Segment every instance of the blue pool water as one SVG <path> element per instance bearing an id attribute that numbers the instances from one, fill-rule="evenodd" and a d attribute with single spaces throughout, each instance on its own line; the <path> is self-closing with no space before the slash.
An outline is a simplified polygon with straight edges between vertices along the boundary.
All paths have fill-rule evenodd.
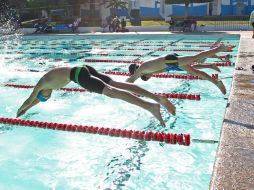
<path id="1" fill-rule="evenodd" d="M 173 189 L 199 190 L 208 189 L 218 144 L 192 142 L 190 146 L 171 145 L 162 143 L 88 134 L 49 130 L 19 126 L 0 124 L 0 189 L 12 189 L 19 190 L 34 189 L 38 190 L 51 189 L 63 190 L 78 189 L 122 189 L 135 190 L 139 189 L 156 190 Z M 135 83 L 153 92 L 201 94 L 201 101 L 171 99 L 177 109 L 176 117 L 171 115 L 162 107 L 162 116 L 166 123 L 166 128 L 161 127 L 157 121 L 148 112 L 128 103 L 96 94 L 75 92 L 54 91 L 49 102 L 41 103 L 27 112 L 22 118 L 34 120 L 87 125 L 124 129 L 160 131 L 174 133 L 186 133 L 191 134 L 192 139 L 208 139 L 218 141 L 220 137 L 220 132 L 228 97 L 230 93 L 231 78 L 234 67 L 219 67 L 222 71 L 218 76 L 223 78 L 227 91 L 225 97 L 211 82 L 199 80 L 186 80 L 167 78 L 153 78 L 146 82 L 139 79 Z M 239 42 L 239 36 L 229 35 L 207 35 L 203 36 L 181 35 L 97 35 L 85 35 L 83 36 L 32 36 L 2 37 L 0 47 L 0 84 L 18 84 L 35 85 L 39 78 L 47 71 L 57 66 L 87 64 L 93 66 L 99 71 L 118 71 L 127 72 L 129 64 L 123 63 L 85 62 L 86 59 L 131 60 L 142 61 L 173 52 L 177 49 L 189 50 L 198 49 L 206 50 L 216 42 L 228 43 L 236 46 L 231 54 L 233 55 L 232 62 L 236 61 L 237 50 Z M 0 86 L 0 117 L 14 118 L 19 107 L 30 94 L 32 90 Z M 198 52 L 191 52 L 179 51 L 180 55 L 193 55 Z M 116 80 L 125 81 L 126 77 L 110 75 Z M 219 59 L 209 58 L 205 62 L 221 62 Z M 71 83 L 66 87 L 79 87 L 75 84 Z M 210 75 L 217 72 L 205 69 Z M 132 56 L 141 53 L 144 57 Z M 224 51 L 218 55 L 227 55 Z M 98 54 L 108 54 L 103 56 Z"/>

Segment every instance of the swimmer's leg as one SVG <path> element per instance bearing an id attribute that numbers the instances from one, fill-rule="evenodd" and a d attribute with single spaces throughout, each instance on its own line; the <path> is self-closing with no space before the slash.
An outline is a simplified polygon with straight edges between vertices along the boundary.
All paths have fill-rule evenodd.
<path id="1" fill-rule="evenodd" d="M 176 108 L 175 107 L 166 97 L 162 96 L 156 95 L 134 84 L 130 83 L 119 82 L 112 80 L 108 83 L 112 86 L 120 89 L 124 89 L 124 90 L 132 92 L 136 94 L 150 98 L 164 106 L 171 114 L 175 115 Z"/>
<path id="2" fill-rule="evenodd" d="M 221 72 L 221 70 L 217 67 L 215 63 L 211 64 L 195 64 L 191 66 L 195 69 L 202 69 L 207 68 L 212 69 L 216 71 Z"/>
<path id="3" fill-rule="evenodd" d="M 209 75 L 206 73 L 202 71 L 197 70 L 194 68 L 188 65 L 184 66 L 182 66 L 180 67 L 191 74 L 198 76 L 203 79 L 206 80 L 210 81 L 211 82 L 217 86 L 224 95 L 226 94 L 226 89 L 222 81 L 221 80 L 217 80 L 213 78 Z"/>
<path id="4" fill-rule="evenodd" d="M 160 111 L 160 106 L 161 105 L 148 102 L 134 95 L 129 92 L 119 89 L 116 88 L 109 85 L 101 79 L 95 77 L 91 75 L 86 75 L 84 72 L 83 76 L 81 72 L 81 76 L 79 78 L 79 84 L 83 87 L 90 91 L 105 95 L 109 97 L 114 98 L 120 99 L 145 109 L 151 113 L 160 121 L 161 125 L 165 126 L 165 124 L 161 116 Z M 84 76 L 84 78 L 81 77 Z"/>
<path id="5" fill-rule="evenodd" d="M 102 94 L 103 94 L 109 97 L 114 98 L 120 99 L 140 107 L 148 111 L 153 114 L 154 117 L 159 120 L 161 125 L 165 127 L 165 123 L 162 118 L 160 111 L 160 104 L 151 103 L 144 100 L 126 91 L 115 88 L 108 85 L 105 85 L 104 90 L 103 88 Z"/>

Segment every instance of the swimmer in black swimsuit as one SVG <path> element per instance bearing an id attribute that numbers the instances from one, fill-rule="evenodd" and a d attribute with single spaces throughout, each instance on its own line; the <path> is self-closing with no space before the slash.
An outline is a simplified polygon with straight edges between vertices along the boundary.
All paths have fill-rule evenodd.
<path id="1" fill-rule="evenodd" d="M 161 125 L 166 126 L 161 116 L 160 111 L 160 104 L 164 106 L 171 114 L 175 115 L 175 107 L 166 97 L 162 96 L 156 95 L 136 85 L 128 83 L 120 82 L 115 81 L 108 76 L 104 74 L 97 72 L 94 68 L 87 65 L 83 65 L 85 66 L 55 68 L 44 75 L 38 82 L 34 88 L 30 96 L 22 105 L 17 112 L 17 117 L 18 117 L 26 113 L 26 111 L 32 107 L 40 102 L 44 102 L 49 99 L 53 90 L 62 88 L 66 85 L 71 81 L 76 83 L 90 91 L 105 95 L 109 97 L 114 98 L 120 99 L 143 108 L 150 112 L 160 121 Z M 144 96 L 152 99 L 158 103 L 152 103 L 144 100 L 133 94 Z"/>
<path id="2" fill-rule="evenodd" d="M 202 71 L 197 70 L 199 69 L 206 68 L 211 68 L 217 71 L 220 71 L 218 67 L 214 64 L 214 66 L 203 64 L 192 64 L 195 62 L 214 55 L 219 52 L 227 51 L 231 51 L 234 46 L 230 46 L 220 45 L 221 46 L 205 51 L 193 56 L 179 56 L 176 54 L 171 54 L 161 57 L 147 61 L 146 61 L 140 65 L 142 66 L 139 67 L 135 65 L 131 65 L 129 68 L 130 73 L 132 74 L 127 80 L 127 82 L 131 82 L 132 83 L 140 77 L 145 81 L 149 79 L 152 75 L 152 74 L 161 73 L 170 70 L 182 70 L 186 71 L 191 74 L 198 76 L 203 79 L 211 82 L 217 86 L 223 94 L 226 94 L 226 90 L 224 85 L 221 80 L 217 80 L 213 78 L 206 73 Z"/>

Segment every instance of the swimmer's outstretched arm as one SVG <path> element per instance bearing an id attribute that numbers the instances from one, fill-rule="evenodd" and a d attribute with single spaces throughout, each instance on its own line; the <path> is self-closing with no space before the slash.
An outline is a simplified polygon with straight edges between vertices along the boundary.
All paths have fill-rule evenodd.
<path id="1" fill-rule="evenodd" d="M 19 112 L 18 110 L 17 115 L 16 117 L 20 117 L 22 115 L 26 113 L 26 111 L 40 102 L 40 101 L 36 99 L 27 107 L 25 107 L 27 108 L 22 110 Z"/>
<path id="2" fill-rule="evenodd" d="M 158 63 L 163 62 L 165 58 L 163 57 L 159 57 L 159 58 L 147 60 L 148 61 L 143 62 L 141 66 L 136 70 L 134 74 L 129 77 L 126 81 L 127 82 L 131 83 L 135 82 L 138 78 L 144 75 L 151 75 L 157 73 L 165 72 L 166 71 L 163 67 L 163 70 L 159 65 L 158 67 Z"/>
<path id="3" fill-rule="evenodd" d="M 29 97 L 22 105 L 18 110 L 17 113 L 16 117 L 18 117 L 22 115 L 31 107 L 37 104 L 39 102 L 35 103 L 36 101 L 34 100 L 38 100 L 36 98 L 38 94 L 42 89 L 42 84 L 41 86 L 40 80 L 34 88 L 33 91 Z"/>
<path id="4" fill-rule="evenodd" d="M 127 78 L 126 82 L 133 83 L 140 77 L 141 77 L 140 73 L 136 71 L 135 73 L 128 78 Z"/>

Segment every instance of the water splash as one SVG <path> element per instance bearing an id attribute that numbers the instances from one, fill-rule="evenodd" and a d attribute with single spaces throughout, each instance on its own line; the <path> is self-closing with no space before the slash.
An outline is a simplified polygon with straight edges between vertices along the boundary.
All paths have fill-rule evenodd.
<path id="1" fill-rule="evenodd" d="M 0 37 L 4 35 L 9 35 L 11 34 L 15 36 L 16 34 L 20 35 L 20 31 L 19 29 L 21 24 L 20 21 L 19 16 L 16 10 L 10 7 L 7 3 L 1 2 L 0 3 Z"/>

